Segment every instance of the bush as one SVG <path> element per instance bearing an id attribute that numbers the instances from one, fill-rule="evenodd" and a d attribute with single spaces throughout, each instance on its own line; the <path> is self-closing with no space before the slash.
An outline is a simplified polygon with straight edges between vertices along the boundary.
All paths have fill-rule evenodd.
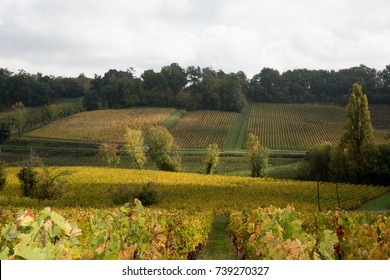
<path id="1" fill-rule="evenodd" d="M 142 202 L 142 205 L 147 206 L 153 205 L 158 203 L 159 201 L 158 197 L 157 192 L 154 188 L 153 190 L 153 183 L 151 183 L 149 182 L 148 184 L 143 186 L 142 191 L 139 193 L 138 193 L 136 197 Z"/>
<path id="2" fill-rule="evenodd" d="M 66 171 L 58 172 L 53 171 L 56 169 L 50 169 L 46 167 L 42 167 L 42 171 L 37 176 L 38 179 L 32 194 L 31 198 L 36 198 L 41 201 L 46 199 L 48 200 L 57 199 L 63 195 L 65 186 L 66 185 L 66 181 L 59 178 L 70 174 Z"/>
<path id="3" fill-rule="evenodd" d="M 109 189 L 109 195 L 114 205 L 122 205 L 128 203 L 132 201 L 136 195 L 136 193 L 130 189 L 130 187 L 121 185 L 123 186 L 114 186 Z"/>
<path id="4" fill-rule="evenodd" d="M 36 185 L 38 181 L 37 178 L 37 172 L 30 166 L 28 167 L 24 167 L 18 172 L 17 176 L 21 182 L 21 186 L 23 191 L 23 195 L 26 197 L 31 197 L 34 191 Z"/>
<path id="5" fill-rule="evenodd" d="M 29 166 L 30 167 L 23 167 L 17 175 L 21 182 L 21 186 L 23 191 L 23 195 L 26 197 L 36 198 L 41 201 L 46 199 L 50 200 L 59 198 L 63 194 L 63 190 L 65 185 L 65 181 L 60 179 L 60 177 L 70 174 L 66 171 L 60 172 L 58 173 L 54 172 L 54 169 L 50 169 L 46 167 L 40 167 L 42 168 L 41 172 L 35 171 L 33 167 Z"/>

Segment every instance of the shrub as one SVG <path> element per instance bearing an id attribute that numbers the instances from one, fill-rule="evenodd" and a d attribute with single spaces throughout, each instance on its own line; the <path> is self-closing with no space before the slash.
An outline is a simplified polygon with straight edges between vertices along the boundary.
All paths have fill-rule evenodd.
<path id="1" fill-rule="evenodd" d="M 131 202 L 134 198 L 136 194 L 136 193 L 127 186 L 119 185 L 121 186 L 112 186 L 109 190 L 109 195 L 114 205 L 122 205 Z"/>
<path id="2" fill-rule="evenodd" d="M 28 167 L 24 167 L 18 172 L 17 176 L 21 182 L 21 186 L 23 191 L 23 196 L 28 197 L 32 196 L 33 192 L 38 181 L 37 178 L 37 172 L 30 166 Z"/>
<path id="3" fill-rule="evenodd" d="M 158 203 L 159 201 L 158 197 L 157 192 L 154 188 L 153 190 L 153 183 L 151 183 L 149 182 L 148 184 L 143 186 L 141 192 L 137 194 L 137 198 L 142 202 L 142 205 L 147 206 L 153 205 Z"/>

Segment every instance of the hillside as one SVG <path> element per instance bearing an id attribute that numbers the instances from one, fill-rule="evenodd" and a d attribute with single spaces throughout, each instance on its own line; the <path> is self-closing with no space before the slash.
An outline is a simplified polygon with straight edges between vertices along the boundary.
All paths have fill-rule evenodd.
<path id="1" fill-rule="evenodd" d="M 248 105 L 242 113 L 236 113 L 216 111 L 196 111 L 186 112 L 176 110 L 172 108 L 137 108 L 114 110 L 104 110 L 83 112 L 51 123 L 26 135 L 30 137 L 74 140 L 78 141 L 101 142 L 109 141 L 122 143 L 126 127 L 137 128 L 144 128 L 151 125 L 167 125 L 181 148 L 188 149 L 206 148 L 209 143 L 217 143 L 226 150 L 240 150 L 244 148 L 246 134 L 251 132 L 259 135 L 263 145 L 275 150 L 297 150 L 304 151 L 321 142 L 328 141 L 334 144 L 338 142 L 343 133 L 344 113 L 344 108 L 336 106 L 322 105 L 253 103 Z M 389 119 L 390 105 L 371 106 L 372 121 L 379 129 L 375 129 L 375 136 L 378 143 L 389 143 L 388 130 L 383 128 L 389 127 Z"/>

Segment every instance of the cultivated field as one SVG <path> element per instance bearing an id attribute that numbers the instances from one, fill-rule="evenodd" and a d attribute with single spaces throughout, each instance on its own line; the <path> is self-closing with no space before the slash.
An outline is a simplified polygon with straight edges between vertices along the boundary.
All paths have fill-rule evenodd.
<path id="1" fill-rule="evenodd" d="M 89 141 L 94 142 L 123 142 L 127 126 L 134 129 L 144 129 L 149 126 L 160 125 L 171 114 L 176 110 L 172 108 L 135 108 L 133 109 L 109 110 L 88 111 L 76 114 L 71 116 L 51 123 L 35 131 L 28 133 L 30 137 L 63 139 Z"/>
<path id="2" fill-rule="evenodd" d="M 259 136 L 262 145 L 272 149 L 295 150 L 306 150 L 322 142 L 327 141 L 336 144 L 343 134 L 343 126 L 345 111 L 342 107 L 315 105 L 291 104 L 279 104 L 257 103 L 252 106 L 251 114 L 248 127 L 248 131 Z"/>
<path id="3" fill-rule="evenodd" d="M 84 112 L 53 122 L 37 130 L 27 133 L 31 137 L 76 140 L 98 142 L 112 141 L 121 143 L 127 127 L 138 129 L 154 125 L 166 125 L 171 130 L 176 142 L 180 148 L 205 148 L 212 143 L 217 143 L 221 149 L 229 145 L 228 150 L 237 150 L 244 149 L 245 138 L 248 132 L 257 134 L 260 138 L 261 144 L 275 150 L 306 150 L 327 140 L 336 145 L 344 133 L 343 128 L 345 120 L 345 108 L 336 106 L 297 104 L 284 104 L 254 103 L 247 106 L 243 113 L 239 114 L 231 112 L 213 111 L 201 111 L 181 112 L 171 108 L 139 108 L 115 110 L 104 110 Z M 374 134 L 377 144 L 390 143 L 388 126 L 390 119 L 390 107 L 386 105 L 373 105 L 371 109 L 372 120 L 375 130 Z"/>
<path id="4" fill-rule="evenodd" d="M 188 112 L 175 127 L 173 130 L 173 135 L 180 148 L 205 148 L 210 144 L 214 143 L 218 144 L 221 149 L 224 145 L 228 134 L 235 117 L 236 113 L 231 112 L 211 111 L 196 111 L 192 112 Z"/>
<path id="5" fill-rule="evenodd" d="M 0 194 L 0 206 L 3 210 L 0 219 L 0 241 L 2 245 L 0 259 L 141 259 L 186 259 L 196 257 L 197 248 L 208 243 L 215 215 L 227 215 L 229 219 L 229 231 L 236 239 L 235 247 L 244 259 L 389 259 L 389 216 L 385 213 L 370 214 L 334 211 L 325 212 L 317 211 L 317 183 L 288 180 L 275 180 L 196 174 L 111 168 L 69 167 L 56 169 L 51 172 L 68 171 L 67 185 L 63 189 L 62 196 L 56 200 L 39 200 L 23 197 L 16 175 L 20 168 L 7 168 L 9 182 Z M 344 209 L 358 206 L 363 202 L 387 192 L 389 188 L 360 185 L 339 184 L 340 207 Z M 320 187 L 320 204 L 323 210 L 338 208 L 335 184 L 323 183 Z M 157 203 L 148 208 L 142 206 L 135 198 L 146 185 L 157 196 Z M 135 201 L 132 207 L 123 203 Z"/>
<path id="6" fill-rule="evenodd" d="M 45 206 L 66 207 L 72 206 L 89 207 L 111 207 L 115 204 L 113 199 L 116 195 L 125 197 L 126 192 L 131 194 L 141 190 L 142 186 L 149 184 L 157 193 L 159 201 L 155 206 L 167 209 L 185 209 L 191 211 L 215 210 L 220 213 L 233 210 L 251 209 L 272 205 L 285 208 L 287 204 L 294 205 L 296 209 L 302 211 L 306 210 L 314 212 L 317 208 L 317 182 L 307 182 L 291 180 L 280 180 L 217 175 L 207 175 L 188 173 L 176 173 L 148 170 L 133 170 L 118 168 L 90 167 L 60 167 L 54 172 L 67 171 L 72 174 L 64 178 L 68 181 L 68 185 L 62 198 L 56 201 L 46 201 L 27 200 L 23 198 L 19 182 L 16 176 L 19 168 L 8 168 L 8 183 L 0 196 L 0 207 L 27 206 L 41 208 Z M 356 208 L 362 203 L 387 192 L 390 188 L 359 185 L 339 184 L 340 206 L 344 209 Z M 320 187 L 322 209 L 334 209 L 338 207 L 335 183 L 322 183 Z"/>

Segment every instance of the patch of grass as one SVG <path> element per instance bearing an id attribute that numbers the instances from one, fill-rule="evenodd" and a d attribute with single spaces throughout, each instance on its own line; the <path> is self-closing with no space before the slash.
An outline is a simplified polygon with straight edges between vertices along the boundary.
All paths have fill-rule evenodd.
<path id="1" fill-rule="evenodd" d="M 248 126 L 251 114 L 252 106 L 252 104 L 247 104 L 243 111 L 243 114 L 244 116 L 240 132 L 239 133 L 236 144 L 235 149 L 236 150 L 244 149 L 246 137 L 248 133 Z"/>
<path id="2" fill-rule="evenodd" d="M 358 210 L 371 211 L 390 211 L 390 192 L 385 193 L 387 194 L 382 195 L 379 197 L 361 205 Z"/>
<path id="3" fill-rule="evenodd" d="M 207 244 L 205 248 L 200 252 L 199 259 L 204 260 L 232 260 L 236 259 L 233 248 L 228 236 L 226 228 L 227 226 L 227 221 L 226 217 L 222 216 L 217 216 L 215 219 L 214 226 L 210 236 Z"/>
<path id="4" fill-rule="evenodd" d="M 186 110 L 176 110 L 170 115 L 166 118 L 162 124 L 164 126 L 170 131 L 172 131 L 177 124 L 178 123 L 179 123 L 182 118 L 187 112 Z"/>

